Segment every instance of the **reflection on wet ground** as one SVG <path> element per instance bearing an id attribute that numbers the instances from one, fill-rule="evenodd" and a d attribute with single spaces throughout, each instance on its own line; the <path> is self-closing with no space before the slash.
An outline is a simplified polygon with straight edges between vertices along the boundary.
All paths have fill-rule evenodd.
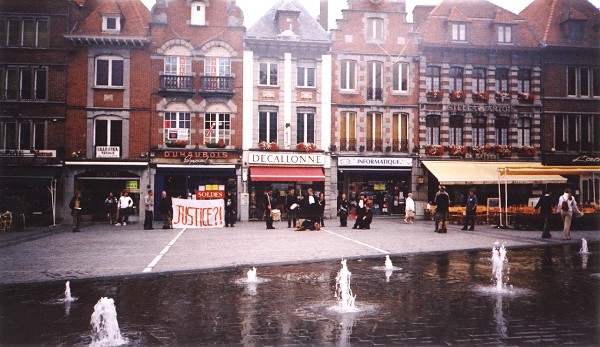
<path id="1" fill-rule="evenodd" d="M 383 256 L 376 259 L 349 259 L 347 265 L 352 274 L 351 286 L 361 313 L 341 313 L 331 309 L 335 304 L 335 278 L 341 266 L 337 262 L 261 267 L 257 269 L 258 283 L 243 282 L 248 269 L 240 268 L 214 272 L 149 275 L 90 280 L 71 281 L 70 287 L 76 302 L 63 303 L 65 282 L 1 286 L 0 291 L 0 345 L 82 345 L 91 343 L 90 317 L 95 303 L 102 297 L 114 298 L 121 332 L 132 345 L 184 345 L 226 344 L 267 345 L 307 344 L 360 345 L 364 344 L 437 345 L 526 345 L 599 345 L 600 244 L 589 244 L 589 254 L 579 254 L 579 245 L 570 244 L 538 248 L 508 249 L 506 270 L 512 290 L 502 293 L 493 292 L 491 246 L 489 251 L 471 251 L 390 257 L 398 270 L 386 274 Z"/>

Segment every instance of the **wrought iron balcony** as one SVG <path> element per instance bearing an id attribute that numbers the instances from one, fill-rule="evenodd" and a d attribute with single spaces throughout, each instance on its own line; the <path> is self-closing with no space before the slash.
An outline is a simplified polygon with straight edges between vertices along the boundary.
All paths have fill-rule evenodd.
<path id="1" fill-rule="evenodd" d="M 368 87 L 367 90 L 367 100 L 375 100 L 382 101 L 382 97 L 383 89 L 381 88 L 374 88 Z"/>
<path id="2" fill-rule="evenodd" d="M 367 140 L 367 151 L 382 151 L 383 149 L 383 140 L 381 139 L 376 139 L 374 140 Z"/>
<path id="3" fill-rule="evenodd" d="M 160 91 L 170 93 L 179 93 L 192 94 L 194 93 L 193 76 L 166 75 L 160 75 Z"/>
<path id="4" fill-rule="evenodd" d="M 340 151 L 356 151 L 356 139 L 352 138 L 352 139 L 347 138 L 344 138 L 340 139 Z"/>
<path id="5" fill-rule="evenodd" d="M 392 150 L 395 152 L 408 152 L 408 140 L 393 140 L 392 146 Z"/>
<path id="6" fill-rule="evenodd" d="M 200 94 L 204 97 L 212 96 L 221 97 L 225 97 L 229 98 L 233 96 L 234 92 L 233 86 L 234 78 L 231 76 L 214 76 L 206 75 L 200 77 Z"/>

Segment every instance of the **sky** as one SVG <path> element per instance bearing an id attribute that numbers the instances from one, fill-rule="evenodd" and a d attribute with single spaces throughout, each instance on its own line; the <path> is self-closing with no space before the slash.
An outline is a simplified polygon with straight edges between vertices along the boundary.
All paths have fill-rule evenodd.
<path id="1" fill-rule="evenodd" d="M 236 0 L 237 4 L 244 13 L 244 24 L 247 28 L 251 26 L 269 9 L 279 0 Z M 491 2 L 512 12 L 517 14 L 527 6 L 533 0 L 488 0 Z M 329 28 L 335 28 L 335 20 L 341 18 L 341 8 L 347 8 L 347 0 L 329 0 Z M 412 10 L 415 5 L 437 5 L 441 0 L 407 0 L 408 21 L 412 21 Z M 306 9 L 315 17 L 319 15 L 319 8 L 320 0 L 301 0 Z M 150 9 L 155 2 L 155 0 L 141 0 Z M 600 0 L 593 0 L 591 1 L 596 7 L 600 7 Z"/>

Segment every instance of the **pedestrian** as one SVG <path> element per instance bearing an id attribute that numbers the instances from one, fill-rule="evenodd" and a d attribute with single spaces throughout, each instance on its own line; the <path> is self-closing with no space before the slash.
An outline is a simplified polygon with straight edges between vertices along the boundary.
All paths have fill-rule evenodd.
<path id="1" fill-rule="evenodd" d="M 408 193 L 407 197 L 405 201 L 405 215 L 404 222 L 407 223 L 413 224 L 414 222 L 415 208 L 415 204 L 413 199 L 412 198 L 412 193 Z"/>
<path id="2" fill-rule="evenodd" d="M 82 194 L 78 189 L 75 193 L 70 201 L 69 206 L 71 210 L 71 214 L 73 218 L 72 232 L 79 232 L 80 230 L 81 217 L 82 205 Z"/>
<path id="3" fill-rule="evenodd" d="M 263 198 L 264 210 L 264 216 L 266 224 L 266 229 L 275 229 L 273 226 L 273 220 L 272 211 L 274 207 L 272 199 L 272 188 L 269 187 L 265 190 Z"/>
<path id="4" fill-rule="evenodd" d="M 571 193 L 570 189 L 565 189 L 564 194 L 559 197 L 558 205 L 557 210 L 561 217 L 563 221 L 563 240 L 571 240 L 570 229 L 573 215 L 578 215 L 580 212 L 577 207 L 577 205 Z"/>
<path id="5" fill-rule="evenodd" d="M 320 227 L 324 227 L 324 213 L 326 205 L 326 201 L 324 197 L 324 193 L 322 192 L 320 193 L 319 194 L 319 198 L 317 202 L 318 206 L 318 216 L 317 221 L 320 225 Z"/>
<path id="6" fill-rule="evenodd" d="M 153 229 L 153 222 L 154 200 L 154 195 L 153 190 L 150 189 L 145 197 L 144 202 L 144 209 L 145 213 L 144 224 L 144 230 L 149 230 Z"/>
<path id="7" fill-rule="evenodd" d="M 105 208 L 107 214 L 107 218 L 109 222 L 109 224 L 114 224 L 118 221 L 116 216 L 117 210 L 118 200 L 113 194 L 113 192 L 109 192 L 109 194 L 107 198 L 106 198 L 104 202 Z"/>
<path id="8" fill-rule="evenodd" d="M 118 226 L 123 225 L 123 226 L 127 225 L 129 213 L 133 205 L 133 200 L 129 196 L 128 191 L 124 191 L 122 196 L 119 199 L 118 206 L 119 210 L 119 214 L 118 221 L 116 224 Z"/>
<path id="9" fill-rule="evenodd" d="M 373 215 L 373 211 L 371 207 L 372 203 L 368 198 L 365 202 L 364 212 L 362 216 L 359 224 L 359 228 L 362 229 L 370 229 L 370 226 L 372 221 Z"/>
<path id="10" fill-rule="evenodd" d="M 366 197 L 365 197 L 364 193 L 361 193 L 357 201 L 356 206 L 356 220 L 354 225 L 351 229 L 356 229 L 360 227 L 361 220 L 363 219 L 365 211 L 365 201 Z"/>
<path id="11" fill-rule="evenodd" d="M 160 208 L 160 212 L 163 219 L 163 225 L 162 229 L 172 229 L 172 199 L 168 195 L 166 191 L 162 191 L 161 195 Z"/>
<path id="12" fill-rule="evenodd" d="M 460 230 L 466 230 L 473 231 L 476 220 L 476 213 L 478 202 L 474 189 L 469 189 L 469 192 L 466 201 L 465 220 L 463 228 Z M 467 228 L 470 224 L 470 226 L 467 230 Z"/>
<path id="13" fill-rule="evenodd" d="M 232 190 L 228 190 L 226 195 L 224 199 L 225 211 L 225 227 L 230 227 L 228 226 L 234 227 L 234 225 L 236 217 L 236 206 L 237 206 L 235 198 L 232 194 Z"/>
<path id="14" fill-rule="evenodd" d="M 343 227 L 347 227 L 347 223 L 349 204 L 348 200 L 345 193 L 342 193 L 342 194 L 338 202 L 338 210 L 340 221 L 340 226 Z"/>
<path id="15" fill-rule="evenodd" d="M 307 195 L 299 197 L 300 209 L 301 215 L 304 220 L 300 226 L 301 227 L 295 229 L 300 231 L 308 229 L 311 230 L 315 230 L 318 219 L 319 209 L 317 201 L 314 196 L 314 192 L 312 188 L 307 188 Z"/>
<path id="16" fill-rule="evenodd" d="M 435 232 L 442 233 L 447 233 L 447 219 L 450 201 L 449 196 L 445 190 L 445 187 L 440 185 L 435 197 L 434 202 L 436 206 L 435 214 L 435 224 L 436 222 Z"/>
<path id="17" fill-rule="evenodd" d="M 542 234 L 542 238 L 551 238 L 552 236 L 549 229 L 549 220 L 552 215 L 552 199 L 551 197 L 552 193 L 549 189 L 547 192 L 540 197 L 534 209 L 536 210 L 539 209 L 539 212 L 542 217 L 543 221 Z"/>
<path id="18" fill-rule="evenodd" d="M 296 227 L 297 219 L 298 204 L 298 200 L 295 194 L 294 188 L 289 188 L 288 192 L 286 196 L 285 205 L 287 214 L 288 222 L 288 228 L 291 228 L 292 226 Z"/>

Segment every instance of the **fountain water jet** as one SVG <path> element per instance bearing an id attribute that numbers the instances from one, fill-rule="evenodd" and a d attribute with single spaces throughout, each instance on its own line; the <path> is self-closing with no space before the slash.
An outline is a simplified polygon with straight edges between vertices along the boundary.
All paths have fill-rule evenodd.
<path id="1" fill-rule="evenodd" d="M 503 272 L 504 264 L 507 263 L 506 250 L 504 243 L 498 248 L 499 242 L 495 242 L 492 251 L 493 270 L 492 271 L 493 275 L 493 279 L 495 283 L 495 287 L 497 291 L 504 291 L 506 287 L 506 283 L 503 277 Z"/>
<path id="2" fill-rule="evenodd" d="M 92 342 L 89 346 L 116 346 L 128 343 L 128 340 L 122 337 L 120 331 L 117 319 L 117 314 L 113 299 L 104 297 L 103 297 L 96 303 L 90 322 L 92 326 Z"/>
<path id="3" fill-rule="evenodd" d="M 579 253 L 582 254 L 589 254 L 588 246 L 587 241 L 585 238 L 582 238 L 582 247 L 580 249 Z"/>
<path id="4" fill-rule="evenodd" d="M 65 295 L 64 302 L 69 303 L 75 301 L 76 299 L 72 297 L 70 287 L 70 282 L 68 281 L 66 281 L 65 288 Z"/>
<path id="5" fill-rule="evenodd" d="M 257 281 L 257 271 L 255 267 L 254 267 L 250 270 L 248 270 L 247 275 L 247 282 L 250 283 L 256 283 Z"/>
<path id="6" fill-rule="evenodd" d="M 338 306 L 344 311 L 350 311 L 355 309 L 355 300 L 356 296 L 352 294 L 352 291 L 350 287 L 351 273 L 348 269 L 344 258 L 341 262 L 342 268 L 338 273 L 336 277 L 336 291 L 335 295 L 338 299 Z"/>
<path id="7" fill-rule="evenodd" d="M 386 270 L 393 270 L 394 268 L 393 264 L 388 254 L 387 256 L 386 254 L 385 265 Z"/>

